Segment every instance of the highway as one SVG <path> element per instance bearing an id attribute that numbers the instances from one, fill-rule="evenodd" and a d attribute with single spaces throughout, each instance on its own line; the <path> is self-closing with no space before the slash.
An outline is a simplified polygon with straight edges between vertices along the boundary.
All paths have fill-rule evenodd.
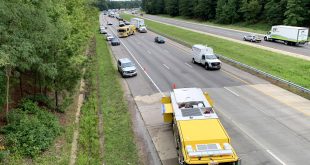
<path id="1" fill-rule="evenodd" d="M 297 96 L 272 85 L 265 81 L 231 66 L 223 64 L 222 69 L 218 71 L 207 71 L 202 67 L 191 63 L 190 49 L 183 46 L 170 40 L 166 40 L 167 44 L 158 44 L 153 41 L 156 34 L 150 32 L 146 33 L 137 33 L 133 36 L 125 38 L 121 38 L 121 45 L 112 47 L 112 52 L 116 58 L 128 57 L 136 63 L 138 70 L 138 76 L 126 79 L 127 83 L 139 109 L 145 125 L 150 135 L 163 165 L 177 165 L 177 157 L 174 146 L 174 141 L 170 127 L 162 122 L 161 114 L 160 97 L 167 94 L 172 88 L 172 84 L 175 84 L 177 88 L 190 87 L 198 87 L 208 92 L 215 103 L 215 108 L 223 124 L 231 138 L 233 146 L 242 160 L 242 164 L 251 165 L 271 165 L 284 164 L 288 165 L 299 164 L 308 164 L 310 155 L 309 149 L 310 147 L 310 102 Z M 105 17 L 101 15 L 100 22 L 105 23 L 107 19 L 115 24 L 111 26 L 107 28 L 116 35 L 117 19 Z M 278 92 L 286 96 L 274 95 Z M 301 106 L 295 107 L 294 102 Z"/>
<path id="2" fill-rule="evenodd" d="M 237 40 L 243 41 L 243 36 L 250 33 L 240 31 L 227 29 L 225 28 L 221 28 L 213 26 L 209 26 L 205 24 L 202 24 L 185 21 L 178 20 L 176 19 L 166 18 L 158 16 L 145 14 L 143 17 L 146 18 L 157 21 L 173 25 L 182 27 L 199 31 L 213 34 Z M 265 41 L 260 42 L 262 43 L 253 43 L 253 44 L 262 46 L 279 50 L 293 53 L 301 55 L 310 56 L 310 46 L 309 44 L 302 46 L 289 46 L 285 45 L 282 43 L 271 42 Z M 259 35 L 262 39 L 263 39 L 263 35 Z"/>

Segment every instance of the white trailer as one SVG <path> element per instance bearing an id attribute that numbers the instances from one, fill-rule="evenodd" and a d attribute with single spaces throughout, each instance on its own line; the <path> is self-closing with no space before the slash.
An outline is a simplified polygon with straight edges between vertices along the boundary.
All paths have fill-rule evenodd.
<path id="1" fill-rule="evenodd" d="M 139 18 L 133 18 L 130 20 L 130 24 L 132 25 L 136 25 L 135 26 L 139 32 L 147 32 L 146 25 L 144 24 L 144 20 Z"/>
<path id="2" fill-rule="evenodd" d="M 285 44 L 290 45 L 297 45 L 304 44 L 308 42 L 308 35 L 309 29 L 305 27 L 299 27 L 280 25 L 276 25 L 278 26 L 272 26 L 271 30 L 265 35 L 264 40 L 267 41 L 283 41 Z"/>

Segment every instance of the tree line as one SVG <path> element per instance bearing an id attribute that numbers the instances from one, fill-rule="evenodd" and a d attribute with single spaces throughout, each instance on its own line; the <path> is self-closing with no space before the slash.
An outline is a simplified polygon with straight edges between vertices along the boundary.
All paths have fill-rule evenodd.
<path id="1" fill-rule="evenodd" d="M 0 83 L 0 103 L 8 104 L 5 108 L 8 112 L 10 100 L 32 96 L 40 96 L 39 99 L 51 99 L 53 103 L 52 108 L 58 110 L 65 104 L 70 94 L 75 88 L 81 77 L 82 70 L 81 69 L 86 58 L 84 54 L 87 43 L 92 33 L 91 26 L 96 18 L 96 9 L 93 8 L 88 0 L 0 0 L 0 7 Z"/>
<path id="2" fill-rule="evenodd" d="M 127 9 L 132 8 L 136 8 L 140 7 L 141 3 L 141 1 L 139 0 L 123 1 L 115 1 L 103 0 L 99 0 L 94 3 L 102 12 L 102 10 L 113 9 L 120 9 L 122 8 Z"/>
<path id="3" fill-rule="evenodd" d="M 142 0 L 142 8 L 146 13 L 153 14 L 167 14 L 171 16 L 184 16 L 190 18 L 195 18 L 204 20 L 208 20 L 223 24 L 231 24 L 240 22 L 253 23 L 261 22 L 266 23 L 273 25 L 278 24 L 283 24 L 297 26 L 301 26 L 310 27 L 310 0 Z"/>

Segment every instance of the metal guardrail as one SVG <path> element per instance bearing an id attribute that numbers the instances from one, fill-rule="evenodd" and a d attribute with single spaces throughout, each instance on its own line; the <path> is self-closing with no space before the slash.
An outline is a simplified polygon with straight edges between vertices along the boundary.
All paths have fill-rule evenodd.
<path id="1" fill-rule="evenodd" d="M 291 87 L 293 87 L 307 94 L 310 94 L 310 89 L 303 87 L 294 83 L 290 81 L 285 80 L 281 78 L 275 76 L 265 72 L 257 69 L 248 65 L 241 63 L 232 59 L 226 57 L 222 55 L 217 54 L 217 56 L 219 56 L 221 58 L 230 62 L 238 65 L 255 72 L 272 79 L 278 81 Z"/>

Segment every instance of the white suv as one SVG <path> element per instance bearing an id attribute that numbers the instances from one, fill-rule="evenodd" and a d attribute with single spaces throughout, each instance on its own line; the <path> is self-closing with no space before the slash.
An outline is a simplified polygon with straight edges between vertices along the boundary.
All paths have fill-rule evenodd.
<path id="1" fill-rule="evenodd" d="M 122 76 L 123 77 L 125 77 L 136 76 L 137 74 L 136 68 L 134 64 L 130 59 L 126 58 L 121 58 L 123 59 L 119 59 L 117 63 L 118 70 Z"/>

